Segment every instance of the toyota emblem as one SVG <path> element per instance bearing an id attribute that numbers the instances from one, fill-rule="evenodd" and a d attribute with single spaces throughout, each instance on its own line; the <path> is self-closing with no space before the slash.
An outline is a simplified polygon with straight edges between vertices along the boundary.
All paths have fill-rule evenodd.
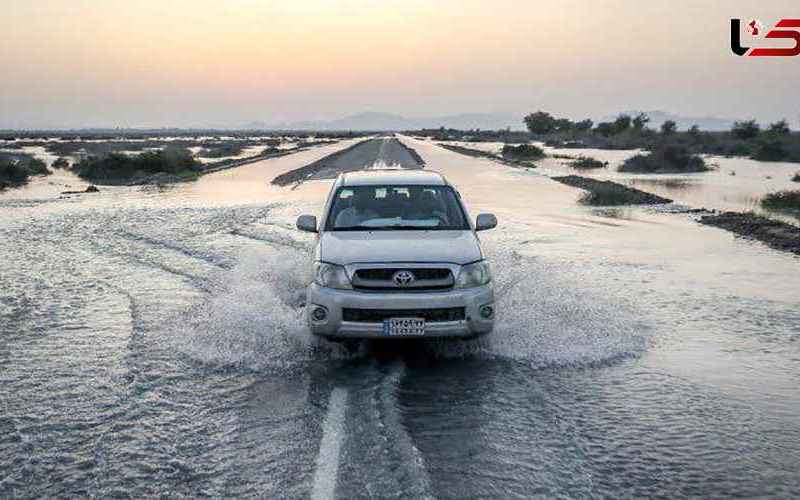
<path id="1" fill-rule="evenodd" d="M 392 281 L 399 287 L 406 287 L 412 284 L 415 280 L 415 276 L 411 271 L 405 270 L 401 270 L 394 273 L 392 277 Z"/>

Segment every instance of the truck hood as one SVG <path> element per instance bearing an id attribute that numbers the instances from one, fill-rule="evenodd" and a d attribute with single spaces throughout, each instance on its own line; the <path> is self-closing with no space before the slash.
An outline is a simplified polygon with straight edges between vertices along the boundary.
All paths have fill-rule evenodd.
<path id="1" fill-rule="evenodd" d="M 405 231 L 352 231 L 324 232 L 320 237 L 316 251 L 316 260 L 342 265 L 357 263 L 408 262 L 435 262 L 465 264 L 483 259 L 478 239 L 472 231 L 466 230 L 440 231 Z"/>

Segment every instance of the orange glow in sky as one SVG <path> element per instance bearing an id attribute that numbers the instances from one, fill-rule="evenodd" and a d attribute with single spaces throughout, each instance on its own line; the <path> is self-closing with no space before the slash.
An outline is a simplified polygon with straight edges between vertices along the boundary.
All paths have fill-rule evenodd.
<path id="1" fill-rule="evenodd" d="M 755 16 L 766 21 L 798 15 L 796 2 L 673 1 L 651 2 L 612 0 L 579 1 L 449 0 L 315 0 L 311 1 L 217 0 L 0 0 L 1 59 L 4 66 L 3 91 L 0 95 L 0 127 L 35 126 L 237 126 L 252 120 L 273 121 L 337 117 L 370 109 L 416 116 L 469 112 L 527 112 L 538 108 L 573 117 L 600 116 L 632 109 L 660 109 L 683 114 L 797 119 L 798 109 L 788 109 L 800 77 L 800 58 L 778 60 L 749 60 L 732 55 L 728 47 L 729 18 Z"/>

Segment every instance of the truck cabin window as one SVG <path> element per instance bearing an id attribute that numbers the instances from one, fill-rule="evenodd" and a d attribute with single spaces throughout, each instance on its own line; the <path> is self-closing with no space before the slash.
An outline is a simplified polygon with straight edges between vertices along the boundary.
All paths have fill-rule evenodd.
<path id="1" fill-rule="evenodd" d="M 400 186 L 357 186 L 340 188 L 336 194 L 328 218 L 326 228 L 333 231 L 380 230 L 465 230 L 470 228 L 453 189 L 449 186 L 426 186 L 422 185 Z"/>

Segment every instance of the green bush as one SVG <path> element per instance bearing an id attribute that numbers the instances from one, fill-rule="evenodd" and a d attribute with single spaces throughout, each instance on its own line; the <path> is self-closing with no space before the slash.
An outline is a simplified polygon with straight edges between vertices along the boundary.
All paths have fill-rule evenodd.
<path id="1" fill-rule="evenodd" d="M 661 133 L 664 135 L 670 135 L 674 134 L 677 130 L 677 125 L 675 121 L 671 120 L 667 120 L 662 123 L 661 128 Z"/>
<path id="2" fill-rule="evenodd" d="M 504 145 L 501 153 L 504 158 L 512 160 L 534 160 L 543 158 L 545 154 L 543 150 L 535 145 L 522 144 L 517 146 L 509 145 Z"/>
<path id="3" fill-rule="evenodd" d="M 235 143 L 229 143 L 207 144 L 198 154 L 198 156 L 206 158 L 220 158 L 237 156 L 242 153 L 243 150 L 246 145 L 240 141 Z"/>
<path id="4" fill-rule="evenodd" d="M 593 121 L 590 119 L 583 119 L 585 120 L 578 121 L 574 123 L 574 129 L 578 131 L 583 131 L 583 132 L 591 130 L 591 129 L 593 125 Z"/>
<path id="5" fill-rule="evenodd" d="M 738 139 L 745 140 L 752 139 L 758 136 L 760 132 L 760 127 L 755 120 L 749 120 L 747 121 L 735 121 L 731 131 L 732 135 Z"/>
<path id="6" fill-rule="evenodd" d="M 538 134 L 544 134 L 549 133 L 555 130 L 557 126 L 557 120 L 549 113 L 542 111 L 537 111 L 524 117 L 524 122 L 531 133 Z"/>
<path id="7" fill-rule="evenodd" d="M 582 156 L 574 160 L 570 164 L 573 168 L 586 170 L 591 169 L 603 168 L 607 167 L 608 163 L 590 157 L 586 157 Z"/>
<path id="8" fill-rule="evenodd" d="M 791 131 L 789 126 L 787 120 L 783 119 L 770 125 L 769 130 L 770 133 L 776 135 L 788 135 Z"/>
<path id="9" fill-rule="evenodd" d="M 645 113 L 640 113 L 635 117 L 634 117 L 632 121 L 632 125 L 635 130 L 640 131 L 645 129 L 650 120 L 649 116 Z"/>
<path id="10" fill-rule="evenodd" d="M 778 140 L 771 140 L 773 141 L 764 142 L 759 145 L 752 156 L 753 159 L 761 161 L 779 161 L 786 160 L 789 155 L 782 142 Z"/>
<path id="11" fill-rule="evenodd" d="M 613 122 L 602 122 L 598 123 L 594 130 L 598 134 L 607 137 L 614 135 L 616 132 Z"/>
<path id="12" fill-rule="evenodd" d="M 654 149 L 649 155 L 635 155 L 627 159 L 619 169 L 620 172 L 644 173 L 681 173 L 704 172 L 711 169 L 705 165 L 705 161 L 699 156 L 690 154 L 686 147 L 675 145 L 665 145 Z"/>
<path id="13" fill-rule="evenodd" d="M 99 182 L 121 182 L 158 173 L 177 174 L 200 171 L 201 166 L 187 149 L 179 148 L 169 148 L 158 151 L 148 151 L 135 156 L 131 156 L 120 153 L 111 153 L 105 156 L 88 158 L 73 165 L 73 170 L 81 177 Z"/>
<path id="14" fill-rule="evenodd" d="M 751 156 L 753 153 L 753 148 L 749 144 L 745 143 L 737 143 L 732 146 L 725 151 L 726 156 Z"/>
<path id="15" fill-rule="evenodd" d="M 40 160 L 32 158 L 28 158 L 20 160 L 14 160 L 8 159 L 0 160 L 0 189 L 3 189 L 24 184 L 28 181 L 30 176 L 43 175 L 47 175 L 51 173 L 47 168 L 45 163 Z"/>
<path id="16" fill-rule="evenodd" d="M 17 162 L 10 160 L 2 160 L 0 163 L 0 185 L 7 187 L 13 185 L 21 184 L 27 181 L 29 175 L 28 171 Z"/>
<path id="17" fill-rule="evenodd" d="M 41 175 L 47 175 L 51 173 L 47 168 L 46 164 L 42 160 L 31 158 L 32 159 L 22 160 L 18 162 L 23 168 L 27 170 L 28 175 L 32 176 Z"/>
<path id="18" fill-rule="evenodd" d="M 69 168 L 70 164 L 68 160 L 67 159 L 63 157 L 59 157 L 53 162 L 52 167 L 55 168 L 61 169 L 65 169 Z"/>
<path id="19" fill-rule="evenodd" d="M 765 208 L 774 209 L 781 209 L 800 210 L 800 190 L 790 191 L 791 190 L 786 190 L 767 194 L 761 201 L 761 205 Z"/>

